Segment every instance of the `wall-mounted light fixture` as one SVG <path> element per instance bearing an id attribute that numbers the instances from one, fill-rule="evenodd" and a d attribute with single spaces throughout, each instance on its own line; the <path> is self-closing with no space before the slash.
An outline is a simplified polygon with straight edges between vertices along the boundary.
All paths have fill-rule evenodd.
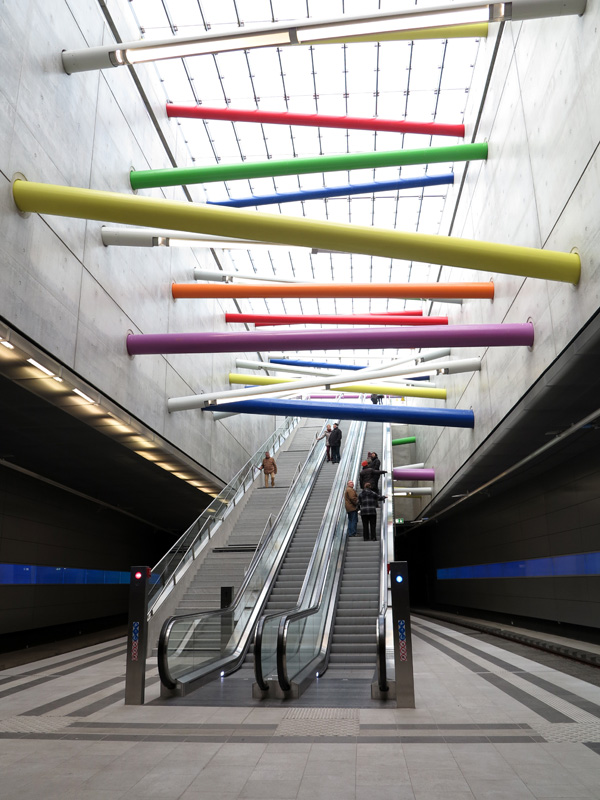
<path id="1" fill-rule="evenodd" d="M 379 41 L 389 39 L 446 38 L 454 36 L 486 36 L 488 22 L 515 21 L 555 16 L 583 14 L 586 4 L 585 0 L 515 0 L 509 3 L 483 3 L 479 0 L 448 5 L 432 5 L 425 8 L 325 20 L 313 20 L 264 28 L 247 27 L 234 29 L 229 32 L 209 33 L 194 37 L 173 37 L 156 41 L 144 40 L 91 48 L 84 50 L 67 50 L 62 53 L 63 67 L 67 73 L 124 66 L 166 59 L 257 48 L 336 43 L 348 43 L 354 41 Z"/>

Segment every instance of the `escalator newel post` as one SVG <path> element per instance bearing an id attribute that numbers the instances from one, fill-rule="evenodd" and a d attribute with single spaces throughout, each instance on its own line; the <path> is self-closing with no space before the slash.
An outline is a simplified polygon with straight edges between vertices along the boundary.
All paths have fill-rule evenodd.
<path id="1" fill-rule="evenodd" d="M 131 567 L 130 580 L 126 666 L 125 705 L 143 705 L 145 693 L 145 680 L 147 649 L 147 612 L 149 581 L 151 574 L 151 568 L 147 566 Z"/>
<path id="2" fill-rule="evenodd" d="M 415 708 L 413 663 L 410 618 L 410 611 L 408 577 L 408 567 L 406 561 L 395 561 L 389 563 L 394 641 L 395 679 L 396 689 L 396 704 L 398 708 Z"/>

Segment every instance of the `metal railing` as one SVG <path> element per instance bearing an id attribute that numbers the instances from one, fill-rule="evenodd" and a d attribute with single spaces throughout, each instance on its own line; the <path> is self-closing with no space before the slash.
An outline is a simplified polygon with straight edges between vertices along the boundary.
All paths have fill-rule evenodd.
<path id="1" fill-rule="evenodd" d="M 346 480 L 357 472 L 366 424 L 362 422 L 354 422 L 350 429 L 331 495 L 333 499 L 329 504 L 322 523 L 296 607 L 284 613 L 280 612 L 263 617 L 257 627 L 255 646 L 255 673 L 257 685 L 264 691 L 268 690 L 270 682 L 276 678 L 283 692 L 290 692 L 293 683 L 299 686 L 307 682 L 326 664 L 327 653 L 346 541 L 345 531 L 347 523 L 343 497 Z"/>
<path id="2" fill-rule="evenodd" d="M 217 676 L 231 673 L 240 666 L 251 639 L 256 621 L 263 608 L 286 552 L 324 458 L 324 449 L 315 446 L 315 441 L 308 455 L 303 468 L 297 475 L 287 494 L 286 500 L 255 556 L 233 603 L 225 609 L 172 617 L 164 622 L 159 641 L 158 664 L 162 682 L 169 689 L 184 692 Z"/>
<path id="3" fill-rule="evenodd" d="M 199 516 L 156 565 L 152 569 L 153 582 L 150 589 L 147 614 L 152 615 L 168 596 L 178 581 L 185 573 L 216 531 L 254 482 L 258 471 L 258 465 L 261 461 L 265 451 L 276 453 L 300 421 L 298 417 L 288 417 L 285 421 L 263 444 L 246 463 L 222 491 Z"/>
<path id="4" fill-rule="evenodd" d="M 386 617 L 388 606 L 388 569 L 389 553 L 393 548 L 393 535 L 394 529 L 393 512 L 393 464 L 391 438 L 391 423 L 384 423 L 381 464 L 388 471 L 384 478 L 384 494 L 388 500 L 387 506 L 382 507 L 380 523 L 381 554 L 380 559 L 380 585 L 379 606 L 377 622 L 377 641 L 376 645 L 377 659 L 376 666 L 378 687 L 381 692 L 387 692 L 389 689 L 387 677 L 386 646 Z"/>

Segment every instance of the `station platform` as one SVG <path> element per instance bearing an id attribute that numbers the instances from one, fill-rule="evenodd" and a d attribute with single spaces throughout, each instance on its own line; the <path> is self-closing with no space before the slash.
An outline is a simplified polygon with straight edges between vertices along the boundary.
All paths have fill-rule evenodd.
<path id="1" fill-rule="evenodd" d="M 148 662 L 146 706 L 124 706 L 125 638 L 101 642 L 74 652 L 62 653 L 24 665 L 11 664 L 0 673 L 0 798 L 86 800 L 151 797 L 160 800 L 240 800 L 253 797 L 275 800 L 380 800 L 530 800 L 534 798 L 600 798 L 600 671 L 597 667 L 452 622 L 416 615 L 412 616 L 416 709 L 396 709 L 391 702 L 372 701 L 359 684 L 332 670 L 323 675 L 316 690 L 295 701 L 253 700 L 250 684 L 234 686 L 233 676 L 218 683 L 223 687 L 213 694 L 161 700 L 156 663 Z M 571 647 L 588 650 L 588 643 L 570 642 Z"/>

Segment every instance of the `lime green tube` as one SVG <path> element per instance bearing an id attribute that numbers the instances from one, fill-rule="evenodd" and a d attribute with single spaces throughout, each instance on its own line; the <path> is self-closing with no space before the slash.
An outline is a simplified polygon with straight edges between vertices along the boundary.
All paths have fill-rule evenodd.
<path id="1" fill-rule="evenodd" d="M 399 445 L 415 443 L 416 441 L 416 437 L 406 437 L 402 438 L 394 439 L 392 441 L 392 446 Z"/>
<path id="2" fill-rule="evenodd" d="M 18 179 L 13 182 L 13 197 L 17 208 L 21 211 L 147 227 L 165 228 L 190 232 L 249 239 L 265 242 L 355 253 L 444 265 L 577 284 L 580 278 L 581 265 L 579 255 L 519 246 L 476 241 L 462 238 L 416 233 L 265 213 L 133 195 L 39 183 Z"/>
<path id="3" fill-rule="evenodd" d="M 130 172 L 130 181 L 133 189 L 138 189 L 195 184 L 222 181 L 314 173 L 341 171 L 357 169 L 476 160 L 486 160 L 488 151 L 487 143 L 477 143 L 433 148 L 367 153 L 265 161 L 194 168 L 178 168 L 154 170 L 134 171 Z"/>

